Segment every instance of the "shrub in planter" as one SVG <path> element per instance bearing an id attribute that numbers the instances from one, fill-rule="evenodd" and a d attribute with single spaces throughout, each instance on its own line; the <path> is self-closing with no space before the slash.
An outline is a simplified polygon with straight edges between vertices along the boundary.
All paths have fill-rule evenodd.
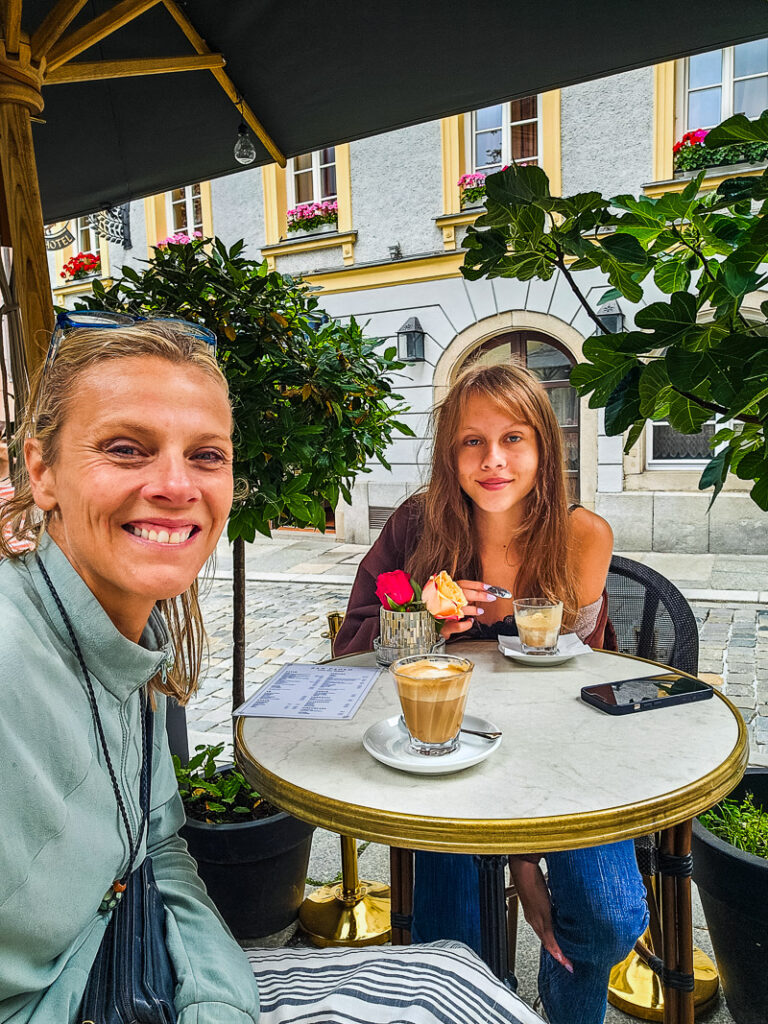
<path id="1" fill-rule="evenodd" d="M 728 1008 L 737 1024 L 764 1024 L 768 1019 L 768 769 L 749 769 L 741 783 L 725 801 L 693 823 L 694 878 L 699 890 Z"/>
<path id="2" fill-rule="evenodd" d="M 231 766 L 218 767 L 215 760 L 223 751 L 223 743 L 215 746 L 197 746 L 197 752 L 184 767 L 177 756 L 174 761 L 179 789 L 187 815 L 186 823 L 180 831 L 198 865 L 198 870 L 212 899 L 235 937 L 244 941 L 254 940 L 284 929 L 295 920 L 304 894 L 306 874 L 314 828 L 269 804 L 253 789 L 238 770 Z"/>

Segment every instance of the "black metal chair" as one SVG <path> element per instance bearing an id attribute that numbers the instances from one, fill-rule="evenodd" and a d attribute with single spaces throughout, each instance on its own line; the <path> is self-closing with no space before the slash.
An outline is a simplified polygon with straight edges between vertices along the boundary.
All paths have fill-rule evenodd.
<path id="1" fill-rule="evenodd" d="M 613 556 L 606 584 L 609 618 L 615 630 L 619 652 L 633 655 L 662 663 L 695 675 L 698 671 L 698 627 L 690 606 L 677 587 L 655 570 L 643 564 L 621 556 Z"/>
<path id="2" fill-rule="evenodd" d="M 661 663 L 695 675 L 698 670 L 698 626 L 690 606 L 679 590 L 659 572 L 634 560 L 615 555 L 612 559 L 606 583 L 609 619 L 615 631 L 618 651 Z M 412 907 L 413 855 L 411 851 L 391 849 L 393 942 L 408 942 Z M 506 890 L 509 971 L 513 974 L 515 965 L 518 898 L 514 886 L 508 886 Z M 636 840 L 636 852 L 641 873 L 650 878 L 658 872 L 658 855 L 654 835 Z M 651 931 L 656 931 L 654 920 Z"/>

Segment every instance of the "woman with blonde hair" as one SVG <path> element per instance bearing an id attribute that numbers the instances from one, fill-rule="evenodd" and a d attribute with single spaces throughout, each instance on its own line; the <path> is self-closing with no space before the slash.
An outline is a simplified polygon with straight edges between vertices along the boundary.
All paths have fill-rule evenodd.
<path id="1" fill-rule="evenodd" d="M 444 623 L 441 631 L 447 639 L 482 640 L 516 632 L 513 614 L 514 597 L 541 597 L 563 602 L 564 630 L 577 633 L 589 646 L 615 647 L 604 588 L 612 552 L 612 531 L 603 519 L 580 506 L 568 507 L 560 428 L 545 390 L 531 372 L 514 365 L 474 366 L 464 372 L 435 410 L 431 476 L 426 488 L 398 508 L 359 567 L 346 615 L 334 647 L 336 655 L 369 649 L 378 633 L 380 604 L 375 592 L 378 574 L 404 568 L 421 585 L 433 574 L 446 569 L 459 583 L 469 601 L 464 619 Z M 609 970 L 629 952 L 647 924 L 645 894 L 630 841 L 586 850 L 546 854 L 548 881 L 539 868 L 539 855 L 509 858 L 526 917 L 543 943 L 538 989 L 551 1024 L 600 1024 L 604 1019 Z M 413 934 L 417 939 L 458 938 L 479 949 L 477 871 L 471 858 L 417 852 Z M 503 588 L 512 598 L 495 598 L 488 587 Z"/>
<path id="2" fill-rule="evenodd" d="M 196 325 L 107 314 L 61 314 L 44 369 L 34 382 L 23 432 L 25 472 L 16 493 L 0 511 L 0 665 L 0 821 L 0 1021 L 16 1024 L 75 1024 L 104 1017 L 93 1009 L 103 991 L 92 983 L 109 947 L 104 979 L 117 972 L 119 999 L 142 1004 L 126 1018 L 148 1024 L 254 1024 L 318 1024 L 342 1018 L 348 1022 L 436 1024 L 441 1021 L 541 1024 L 540 1018 L 495 980 L 473 952 L 454 942 L 385 950 L 241 950 L 221 920 L 177 831 L 185 821 L 164 729 L 166 695 L 184 702 L 195 692 L 202 661 L 204 634 L 197 594 L 197 575 L 214 550 L 230 511 L 233 494 L 232 418 L 226 383 L 212 351 L 216 337 Z M 165 986 L 148 995 L 137 974 L 128 974 L 137 938 L 148 942 L 145 922 L 130 938 L 111 925 L 141 896 L 155 892 L 147 917 L 157 925 L 153 957 Z M 21 555 L 13 545 L 23 539 L 34 549 Z M 114 1004 L 104 1010 L 109 1020 L 117 1019 Z"/>

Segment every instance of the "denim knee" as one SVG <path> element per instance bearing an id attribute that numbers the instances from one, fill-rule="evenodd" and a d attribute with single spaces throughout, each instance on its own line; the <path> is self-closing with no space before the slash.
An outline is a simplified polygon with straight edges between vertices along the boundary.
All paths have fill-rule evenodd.
<path id="1" fill-rule="evenodd" d="M 647 924 L 647 906 L 645 900 L 641 900 L 635 906 L 604 904 L 597 908 L 593 908 L 593 914 L 588 926 L 590 933 L 592 952 L 596 959 L 613 964 L 621 962 L 632 950 L 637 940 L 642 934 Z"/>

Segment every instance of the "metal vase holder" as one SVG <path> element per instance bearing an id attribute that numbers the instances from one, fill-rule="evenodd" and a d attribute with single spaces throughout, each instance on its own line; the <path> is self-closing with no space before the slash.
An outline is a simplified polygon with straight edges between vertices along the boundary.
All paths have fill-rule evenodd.
<path id="1" fill-rule="evenodd" d="M 446 641 L 439 635 L 437 623 L 427 610 L 403 611 L 395 611 L 382 607 L 380 611 L 380 636 L 374 641 L 377 663 L 387 665 L 402 657 L 420 654 L 426 654 L 441 651 Z"/>

